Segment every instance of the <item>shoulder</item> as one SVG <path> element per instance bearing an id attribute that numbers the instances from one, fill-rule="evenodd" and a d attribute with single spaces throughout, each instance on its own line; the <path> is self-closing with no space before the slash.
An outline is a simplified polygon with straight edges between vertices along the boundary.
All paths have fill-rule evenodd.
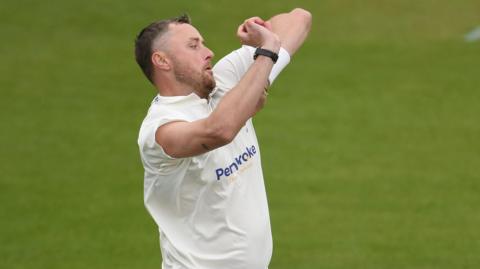
<path id="1" fill-rule="evenodd" d="M 231 52 L 222 58 L 214 65 L 213 70 L 215 80 L 218 88 L 227 91 L 234 87 L 240 80 L 246 72 L 253 62 L 253 56 L 255 48 L 245 45 L 240 48 Z"/>
<path id="2" fill-rule="evenodd" d="M 197 119 L 203 115 L 200 110 L 204 109 L 206 107 L 207 101 L 198 97 L 198 96 L 193 93 L 187 96 L 178 96 L 170 97 L 156 96 L 152 102 L 144 119 L 142 125 L 149 125 L 159 120 L 173 118 L 171 119 L 181 120 L 192 121 Z"/>
<path id="3" fill-rule="evenodd" d="M 138 138 L 138 144 L 140 148 L 140 151 L 145 151 L 153 149 L 158 149 L 159 145 L 155 142 L 155 134 L 158 128 L 161 126 L 174 121 L 194 121 L 207 116 L 208 111 L 206 100 L 200 98 L 194 94 L 186 96 L 182 96 L 168 97 L 156 96 L 153 100 L 143 121 L 140 128 Z"/>
<path id="4" fill-rule="evenodd" d="M 232 68 L 239 68 L 251 65 L 253 62 L 253 56 L 255 49 L 254 47 L 244 45 L 238 49 L 235 50 L 223 57 L 215 64 L 213 68 L 214 74 L 219 74 L 226 69 L 228 70 Z"/>

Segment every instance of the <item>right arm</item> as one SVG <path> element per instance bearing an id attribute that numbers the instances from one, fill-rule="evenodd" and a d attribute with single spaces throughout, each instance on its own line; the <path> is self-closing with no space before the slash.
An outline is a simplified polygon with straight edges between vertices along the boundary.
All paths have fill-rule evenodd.
<path id="1" fill-rule="evenodd" d="M 156 141 L 168 155 L 175 158 L 188 157 L 198 155 L 230 143 L 248 119 L 254 115 L 257 109 L 257 105 L 264 95 L 264 90 L 268 82 L 267 80 L 273 65 L 272 59 L 265 57 L 258 57 L 235 87 L 224 96 L 215 109 L 207 118 L 191 122 L 185 122 L 181 121 L 173 122 L 160 126 L 157 130 L 155 136 Z M 239 34 L 240 38 L 248 38 L 255 41 L 263 48 L 278 52 L 280 47 L 280 41 L 277 35 L 265 28 L 253 22 L 247 22 L 244 33 Z"/>

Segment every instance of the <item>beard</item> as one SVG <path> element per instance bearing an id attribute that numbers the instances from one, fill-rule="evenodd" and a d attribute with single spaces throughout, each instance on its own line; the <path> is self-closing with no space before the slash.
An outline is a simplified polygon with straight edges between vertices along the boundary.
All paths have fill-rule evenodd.
<path id="1" fill-rule="evenodd" d="M 201 71 L 196 70 L 189 65 L 180 62 L 176 58 L 172 57 L 174 65 L 174 74 L 177 80 L 178 81 L 192 87 L 193 90 L 202 97 L 207 97 L 212 91 L 216 85 L 213 74 L 204 69 Z"/>

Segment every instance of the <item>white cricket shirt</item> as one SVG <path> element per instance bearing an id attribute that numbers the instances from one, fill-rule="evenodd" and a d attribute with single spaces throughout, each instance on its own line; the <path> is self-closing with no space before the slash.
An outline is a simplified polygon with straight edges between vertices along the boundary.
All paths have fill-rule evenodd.
<path id="1" fill-rule="evenodd" d="M 172 121 L 193 121 L 208 117 L 227 91 L 235 86 L 253 62 L 253 48 L 244 46 L 220 60 L 213 69 L 214 75 L 217 85 L 208 100 L 199 98 L 195 93 L 186 96 L 166 97 L 156 96 L 141 126 L 138 141 L 142 161 L 145 169 L 144 180 L 144 201 L 147 209 L 159 227 L 163 269 L 266 269 L 270 261 L 272 250 L 272 240 L 267 200 L 260 158 L 260 151 L 251 118 L 243 127 L 232 142 L 227 145 L 197 156 L 186 158 L 173 158 L 167 155 L 155 141 L 155 132 L 159 126 Z M 269 79 L 273 81 L 290 59 L 288 54 L 282 48 L 279 59 Z"/>

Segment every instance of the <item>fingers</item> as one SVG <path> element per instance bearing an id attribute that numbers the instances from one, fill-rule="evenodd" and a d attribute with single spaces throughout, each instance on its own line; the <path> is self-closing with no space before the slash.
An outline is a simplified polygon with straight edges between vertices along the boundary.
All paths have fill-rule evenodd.
<path id="1" fill-rule="evenodd" d="M 258 25 L 263 26 L 270 30 L 271 30 L 271 25 L 259 17 L 255 16 L 245 20 L 243 24 L 241 24 L 243 32 L 247 30 L 245 26 L 248 23 L 254 23 Z"/>
<path id="2" fill-rule="evenodd" d="M 265 22 L 264 20 L 259 17 L 255 16 L 245 20 L 244 23 L 246 23 L 248 21 L 253 22 L 255 23 L 263 26 Z"/>
<path id="3" fill-rule="evenodd" d="M 237 30 L 237 36 L 240 37 L 245 37 L 247 34 L 246 29 L 244 24 L 243 24 L 239 25 L 239 26 Z"/>
<path id="4" fill-rule="evenodd" d="M 253 25 L 257 25 L 253 22 L 251 21 L 247 21 L 244 23 L 244 27 L 247 33 L 248 32 L 253 31 L 251 30 L 256 28 L 251 28 L 255 26 Z"/>
<path id="5" fill-rule="evenodd" d="M 262 19 L 258 17 L 253 17 L 244 21 L 237 29 L 237 34 L 242 44 L 247 45 L 254 46 L 258 46 L 262 45 L 265 40 L 270 39 L 270 37 L 273 33 L 271 23 Z"/>
<path id="6" fill-rule="evenodd" d="M 251 28 L 253 27 L 251 26 L 256 24 L 250 21 L 246 21 L 238 27 L 237 32 L 237 36 L 242 40 L 248 40 L 252 38 L 252 34 L 253 35 L 257 32 L 255 28 Z"/>
<path id="7" fill-rule="evenodd" d="M 263 26 L 268 29 L 268 30 L 273 31 L 272 28 L 271 22 L 269 21 L 265 21 L 264 25 Z"/>
<path id="8" fill-rule="evenodd" d="M 262 28 L 266 28 L 261 25 L 251 21 L 248 21 L 245 25 L 247 32 L 250 32 L 255 31 L 256 33 L 260 33 L 266 30 Z"/>

